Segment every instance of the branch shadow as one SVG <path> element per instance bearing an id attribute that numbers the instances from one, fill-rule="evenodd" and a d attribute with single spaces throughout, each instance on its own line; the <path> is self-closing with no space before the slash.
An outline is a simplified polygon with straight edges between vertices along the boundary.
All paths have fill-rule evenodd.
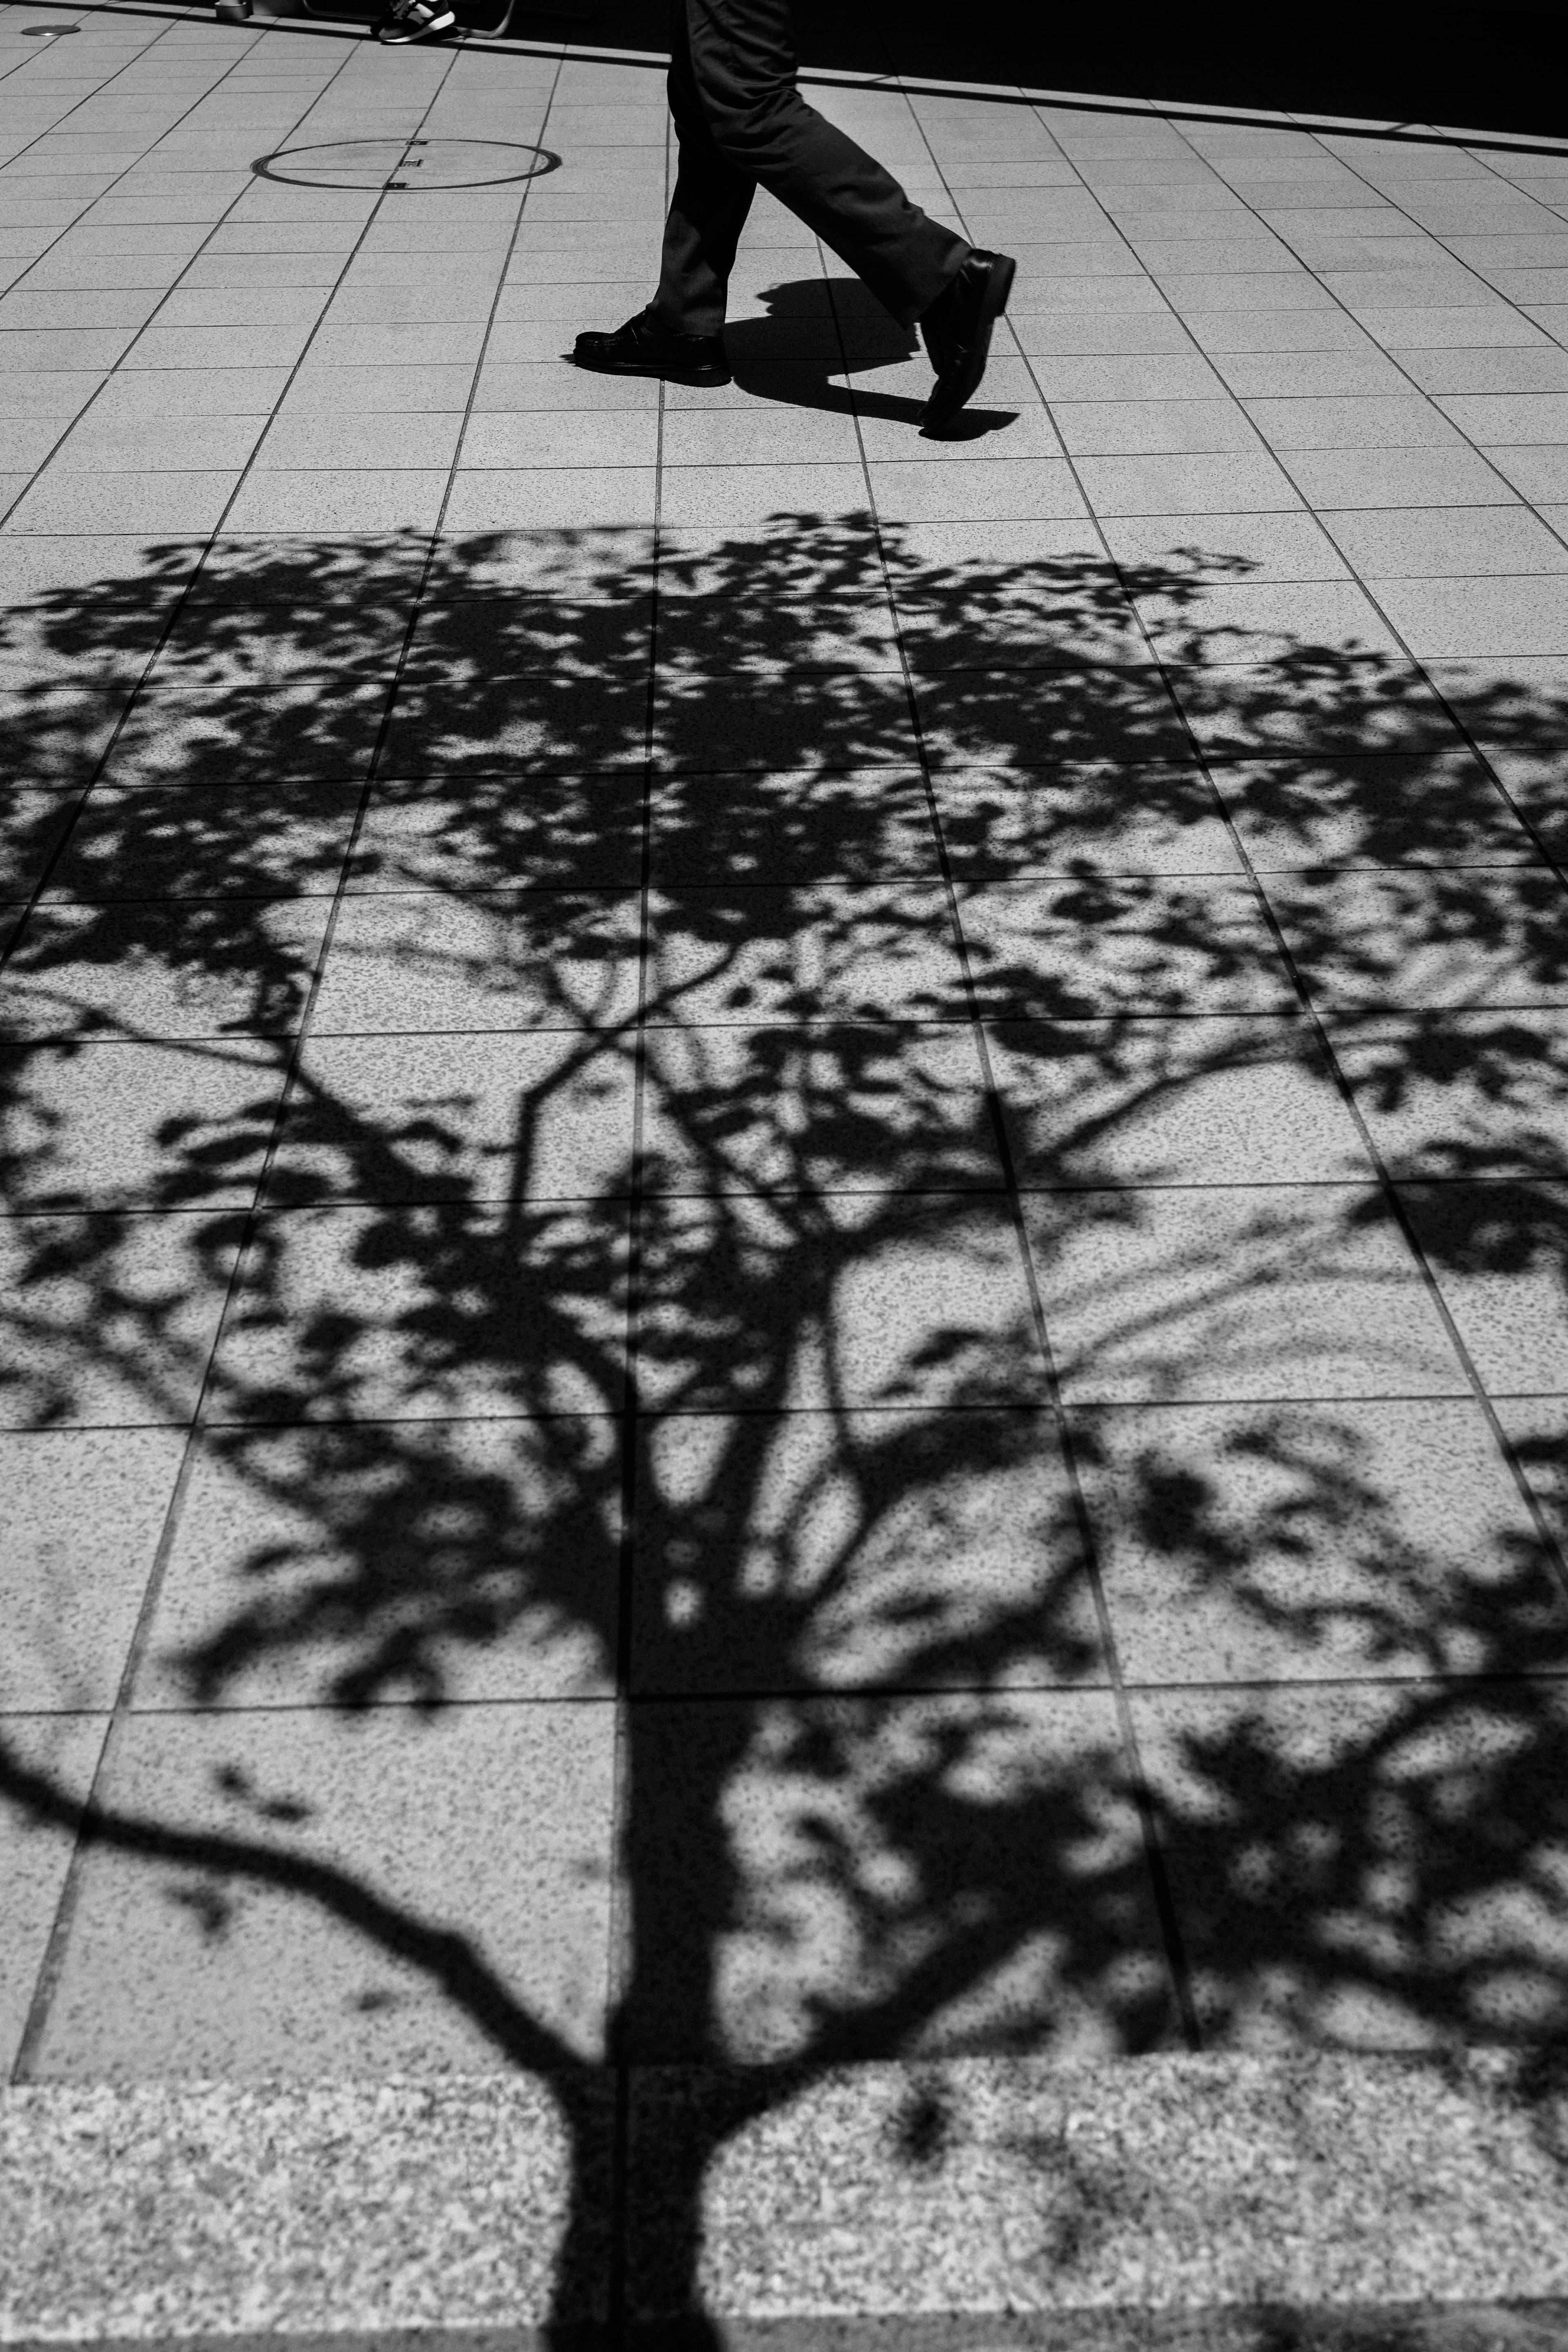
<path id="1" fill-rule="evenodd" d="M 16 1717 L 67 1703 L 24 1642 L 8 1670 L 0 1782 L 24 1819 L 80 1835 L 85 1900 L 121 1925 L 154 1873 L 245 1966 L 234 1891 L 260 1886 L 417 1977 L 494 2053 L 552 2086 L 578 2153 L 555 2320 L 676 2323 L 702 2341 L 703 2182 L 728 2141 L 831 2069 L 877 2060 L 1210 2047 L 1557 2045 L 1568 2025 L 1561 1513 L 1568 1421 L 1517 1351 L 1560 1323 L 1568 1245 L 1568 1021 L 1553 774 L 1563 711 L 1523 687 L 1481 682 L 1455 716 L 1394 656 L 1243 625 L 1244 568 L 1192 552 L 1130 570 L 1080 559 L 932 563 L 889 528 L 805 513 L 662 554 L 627 532 L 151 549 L 137 571 L 38 596 L 7 622 L 10 941 L 0 1055 L 8 1426 L 33 1436 L 200 1424 L 131 1721 L 205 1719 L 185 1765 L 107 1780 L 91 1807 L 26 1752 Z M 241 1726 L 261 1704 L 438 1727 L 518 1698 L 620 1725 L 618 1957 L 602 2019 L 498 1962 L 483 1909 L 457 1929 L 394 1869 L 319 1843 L 339 1782 L 262 1805 Z M 562 1777 L 524 1787 L 519 1863 L 574 1801 Z M 1452 1329 L 1495 1371 L 1503 1444 L 1468 1391 Z M 609 2084 L 626 2070 L 648 2089 L 611 2172 Z"/>

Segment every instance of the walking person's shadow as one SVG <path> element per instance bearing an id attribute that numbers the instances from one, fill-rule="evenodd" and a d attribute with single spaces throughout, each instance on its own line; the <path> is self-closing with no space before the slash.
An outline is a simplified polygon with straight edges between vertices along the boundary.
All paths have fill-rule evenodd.
<path id="1" fill-rule="evenodd" d="M 784 281 L 761 294 L 767 315 L 734 320 L 724 331 L 736 385 L 755 397 L 827 411 L 919 425 L 930 384 L 915 394 L 873 390 L 858 380 L 867 369 L 896 367 L 923 355 L 916 327 L 900 325 L 858 278 L 847 277 L 828 281 L 816 278 Z M 973 440 L 1016 423 L 1017 411 L 970 405 L 931 438 Z M 846 375 L 857 377 L 852 392 Z"/>

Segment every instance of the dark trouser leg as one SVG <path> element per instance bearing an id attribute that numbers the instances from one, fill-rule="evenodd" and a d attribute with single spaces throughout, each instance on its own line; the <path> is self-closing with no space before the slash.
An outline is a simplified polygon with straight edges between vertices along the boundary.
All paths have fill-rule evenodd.
<path id="1" fill-rule="evenodd" d="M 758 184 L 753 176 L 725 159 L 716 143 L 704 113 L 692 63 L 684 0 L 672 0 L 668 103 L 679 138 L 679 163 L 676 184 L 665 227 L 658 290 L 652 309 L 660 324 L 677 333 L 716 335 L 724 324 L 727 289 L 740 236 Z"/>
<path id="2" fill-rule="evenodd" d="M 970 250 L 965 242 L 922 214 L 882 166 L 803 101 L 795 87 L 795 60 L 789 0 L 676 0 L 670 98 L 681 144 L 680 170 L 667 234 L 657 312 L 662 323 L 686 332 L 713 332 L 722 321 L 723 290 L 754 184 L 765 187 L 826 241 L 903 325 L 913 323 L 951 281 Z"/>

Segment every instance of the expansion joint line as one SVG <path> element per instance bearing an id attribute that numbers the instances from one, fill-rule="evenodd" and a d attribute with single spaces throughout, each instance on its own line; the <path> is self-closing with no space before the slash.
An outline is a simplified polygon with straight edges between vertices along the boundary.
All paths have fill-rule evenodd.
<path id="1" fill-rule="evenodd" d="M 240 1291 L 289 1110 L 289 1101 L 374 782 L 396 690 L 419 614 L 416 600 L 405 630 L 400 653 L 295 1033 L 284 1061 L 284 1075 L 251 1202 L 245 1215 L 174 1484 L 105 1731 L 101 1740 L 13 2068 L 12 2081 L 26 2081 L 34 2071 L 60 1980 L 107 1776 L 132 1702 L 191 1482 L 217 1361 Z M 385 191 L 375 199 L 279 396 L 279 405 L 296 380 L 331 305 L 382 211 Z M 198 562 L 143 670 L 137 692 L 172 635 L 202 572 Z M 254 450 L 208 540 L 203 561 L 220 541 L 225 523 L 255 466 Z M 464 52 L 454 49 L 420 119 L 426 121 Z M 327 92 L 317 92 L 295 126 L 294 136 Z M 434 537 L 425 557 L 420 585 L 427 579 L 437 545 Z M 356 43 L 326 86 L 330 89 L 356 53 Z M 119 728 L 95 771 L 95 783 L 118 739 Z M 90 785 L 72 816 L 75 824 L 91 791 Z"/>

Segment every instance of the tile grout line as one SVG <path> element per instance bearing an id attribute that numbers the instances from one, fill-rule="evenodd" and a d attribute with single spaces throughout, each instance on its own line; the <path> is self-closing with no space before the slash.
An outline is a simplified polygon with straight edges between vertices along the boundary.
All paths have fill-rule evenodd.
<path id="1" fill-rule="evenodd" d="M 360 232 L 288 376 L 279 397 L 211 531 L 205 535 L 202 550 L 179 592 L 172 601 L 164 624 L 124 698 L 122 706 L 73 809 L 0 950 L 0 971 L 8 964 L 21 945 L 81 817 L 111 760 L 149 680 L 178 627 L 213 549 L 221 537 L 227 518 L 247 484 L 277 411 L 296 380 L 334 297 L 344 280 L 379 209 L 379 199 Z M 353 59 L 352 47 L 323 89 L 314 94 L 294 125 L 294 131 L 303 127 Z"/>
<path id="2" fill-rule="evenodd" d="M 1550 1563 L 1563 1594 L 1568 1598 L 1568 1564 L 1502 1423 L 1436 1278 L 1384 1158 L 1373 1139 L 1331 1040 L 1323 1018 L 1289 947 L 1270 899 L 1222 794 L 1215 784 L 1209 761 L 1172 683 L 1167 667 L 1133 599 L 1129 598 L 1130 607 L 1205 775 L 1219 814 L 1231 838 L 1292 988 L 1333 1077 L 1336 1088 L 1357 1130 L 1389 1213 L 1398 1230 L 1500 1454 L 1534 1528 L 1545 1559 Z M 1395 631 L 1397 641 L 1477 758 L 1480 753 L 1420 664 Z M 1124 572 L 1113 554 L 1080 481 L 1079 491 L 1104 544 L 1107 557 L 1125 584 Z M 1521 824 L 1534 840 L 1561 888 L 1568 882 L 1556 860 L 1549 857 L 1534 831 L 1521 816 Z M 1301 491 L 1273 449 L 1268 453 L 1300 498 Z M 1387 618 L 1352 566 L 1352 576 L 1386 623 Z M 1511 808 L 1513 804 L 1486 761 L 1486 772 Z M 1303 498 L 1303 505 L 1332 540 L 1314 506 Z M 1151 276 L 1168 309 L 1180 319 L 1170 298 Z M 1025 354 L 1026 364 L 1039 389 L 1032 361 Z M 1106 215 L 1120 236 L 1123 234 L 1107 211 Z M 1068 461 L 1078 480 L 1076 463 L 1068 452 Z M 1091 186 L 1089 192 L 1098 205 L 1101 201 Z"/>
<path id="3" fill-rule="evenodd" d="M 1534 515 L 1562 547 L 1568 551 L 1568 530 L 1561 530 L 1542 512 L 1538 503 L 1525 498 L 1508 478 L 1500 467 L 1486 449 L 1478 443 L 1468 430 L 1448 415 L 1439 404 L 1441 395 L 1433 394 L 1418 383 L 1396 354 L 1395 350 L 1384 343 L 1380 338 L 1363 326 L 1359 317 L 1344 299 L 1327 285 L 1325 275 L 1308 261 L 1283 232 L 1275 229 L 1265 220 L 1251 198 L 1243 190 L 1234 187 L 1217 165 L 1210 167 L 1215 169 L 1224 184 L 1230 188 L 1233 195 L 1250 212 L 1261 229 L 1290 253 L 1299 266 L 1330 294 L 1331 303 L 1342 317 L 1346 318 L 1373 342 L 1385 359 L 1404 376 L 1411 390 L 1444 424 L 1459 436 L 1461 440 L 1510 493 L 1510 503 L 1516 501 Z M 1528 315 L 1507 296 L 1503 296 L 1458 255 L 1453 253 L 1435 233 L 1426 229 L 1409 213 L 1376 187 L 1376 184 L 1365 179 L 1364 175 L 1347 163 L 1344 167 L 1352 170 L 1354 176 L 1377 195 L 1380 201 L 1387 203 L 1404 216 L 1415 222 L 1422 236 L 1426 236 L 1457 265 L 1477 279 L 1478 285 L 1485 287 L 1489 293 L 1512 309 L 1523 319 Z M 1292 452 L 1281 453 L 1267 437 L 1252 417 L 1245 401 L 1238 395 L 1230 393 L 1230 397 L 1242 411 L 1274 458 L 1290 480 L 1299 496 L 1303 496 L 1285 458 Z M 1328 529 L 1315 502 L 1303 499 L 1326 533 Z M 1394 444 L 1389 446 L 1441 448 L 1442 444 Z M 1370 593 L 1355 566 L 1352 564 L 1350 568 L 1365 593 Z M 1531 574 L 1500 575 L 1498 576 L 1540 577 L 1560 575 Z M 1333 152 L 1323 146 L 1322 141 L 1319 138 L 1314 142 L 1326 154 Z M 1560 350 L 1565 347 L 1549 336 L 1548 341 Z M 1352 398 L 1375 398 L 1380 395 L 1344 395 Z M 1344 159 L 1334 157 L 1334 161 L 1342 163 Z M 1160 291 L 1164 295 L 1164 289 L 1161 285 Z M 1545 335 L 1545 329 L 1537 330 Z M 1268 395 L 1255 395 L 1261 399 Z M 1447 395 L 1450 397 L 1459 397 L 1463 395 Z M 1319 395 L 1326 398 L 1335 395 Z M 1390 397 L 1405 395 L 1384 395 Z M 1344 557 L 1348 564 L 1351 559 Z"/>
<path id="4" fill-rule="evenodd" d="M 1111 1679 L 1145 1866 L 1163 1944 L 1172 1995 L 1184 2043 L 1189 2051 L 1201 2051 L 1203 2041 L 1184 1938 L 1159 1830 L 1158 1815 L 1130 1699 L 1069 1410 L 1062 1391 L 1032 1245 L 1025 1218 L 985 1025 L 975 1008 L 975 1033 L 991 1118 L 1014 1200 L 1015 1224 L 1082 1553 L 1101 1642 Z M 975 1003 L 961 910 L 952 879 L 933 790 L 931 808 L 952 901 L 952 916 L 971 1001 Z M 932 164 L 961 224 L 965 216 L 916 108 L 909 107 Z M 1100 538 L 1107 560 L 1115 563 L 1065 444 L 1063 448 L 1078 493 Z M 1076 173 L 1078 166 L 1044 123 L 1045 137 Z M 1055 421 L 1030 368 L 1037 393 L 1054 432 Z M 909 690 L 912 709 L 915 699 L 911 672 Z"/>
<path id="5" fill-rule="evenodd" d="M 63 1972 L 103 1787 L 132 1706 L 134 1687 L 162 1592 L 205 1424 L 204 1408 L 232 1307 L 237 1299 L 288 1101 L 289 1084 L 304 1043 L 331 940 L 334 914 L 329 914 L 291 1046 L 258 1179 L 234 1254 L 204 1371 L 185 1431 L 184 1444 L 97 1758 L 81 1805 L 73 1843 L 10 2073 L 13 2084 L 31 2080 Z M 373 205 L 337 283 L 341 284 L 384 201 L 384 191 Z M 358 832 L 352 832 L 342 865 L 333 913 L 341 900 Z M 456 51 L 420 119 L 431 112 L 454 68 L 460 51 Z M 189 583 L 158 644 L 163 648 L 191 592 Z M 374 754 L 360 802 L 361 819 L 373 785 Z M 318 330 L 313 330 L 288 381 L 292 383 Z M 389 721 L 393 696 L 389 692 L 378 749 Z M 224 512 L 230 511 L 247 476 L 243 473 Z M 208 542 L 208 552 L 222 530 L 222 517 Z M 405 641 L 405 653 L 415 625 L 411 615 Z M 318 96 L 300 120 L 308 121 Z"/>
<path id="6" fill-rule="evenodd" d="M 1154 1807 L 1133 1719 L 1073 1436 L 1062 1391 L 1001 1099 L 971 964 L 900 611 L 892 585 L 858 404 L 853 417 L 873 531 L 900 652 L 905 697 L 919 758 L 925 797 L 986 1106 L 1009 1206 L 1014 1240 L 1045 1378 L 1047 1409 L 1063 1461 L 1083 1569 L 1089 1589 L 1138 1819 L 1143 1862 L 1163 1948 L 1170 1998 L 1185 2048 L 1200 2050 L 1202 2040 L 1182 1931 L 1158 1836 Z M 914 109 L 904 100 L 961 223 L 963 217 Z"/>
<path id="7" fill-rule="evenodd" d="M 172 294 L 177 289 L 180 280 L 197 259 L 211 238 L 223 226 L 228 215 L 248 192 L 248 184 L 241 188 L 224 215 L 212 226 L 195 251 L 182 266 L 172 284 L 161 294 L 149 315 L 135 331 L 123 351 L 100 375 L 100 380 L 27 478 L 21 490 L 0 513 L 0 532 L 39 481 L 72 432 L 91 409 L 109 383 L 121 372 L 126 359 Z M 257 44 L 254 36 L 246 51 L 220 74 L 208 88 L 168 124 L 148 148 L 98 192 L 17 278 L 5 287 L 2 299 L 18 290 L 26 290 L 23 282 L 29 271 L 39 265 L 58 244 L 87 222 L 93 209 L 103 198 L 111 195 L 121 182 L 141 168 L 163 138 L 168 137 L 205 104 L 247 59 Z M 142 63 L 155 43 L 151 42 L 118 70 L 128 71 L 131 65 Z M 90 94 L 95 100 L 115 77 L 111 75 Z M 156 38 L 161 41 L 176 29 L 171 25 Z M 0 332 L 29 331 L 7 329 L 0 320 Z M 39 138 L 52 136 L 57 125 Z M 0 167 L 0 184 L 4 179 L 4 172 L 8 166 Z M 84 99 L 79 104 L 90 104 L 90 99 Z M 84 369 L 84 374 L 97 372 Z"/>
<path id="8" fill-rule="evenodd" d="M 657 396 L 647 682 L 644 725 L 644 767 L 639 833 L 638 948 L 632 1106 L 632 1158 L 626 1227 L 627 1256 L 621 1412 L 616 1416 L 622 1451 L 615 1666 L 615 1695 L 609 1860 L 611 1889 L 605 1953 L 607 2049 L 613 2077 L 605 2318 L 614 2343 L 625 2340 L 631 2288 L 631 2117 L 634 2053 L 626 2046 L 626 2011 L 636 1923 L 629 1916 L 631 1870 L 624 1857 L 630 1820 L 630 1712 L 642 1695 L 634 1693 L 635 1573 L 637 1552 L 637 1475 L 644 1415 L 639 1393 L 645 1192 L 645 1152 L 653 817 L 658 756 L 660 597 L 667 386 L 660 379 Z M 672 176 L 672 123 L 667 112 L 664 130 L 664 209 L 668 211 Z"/>

